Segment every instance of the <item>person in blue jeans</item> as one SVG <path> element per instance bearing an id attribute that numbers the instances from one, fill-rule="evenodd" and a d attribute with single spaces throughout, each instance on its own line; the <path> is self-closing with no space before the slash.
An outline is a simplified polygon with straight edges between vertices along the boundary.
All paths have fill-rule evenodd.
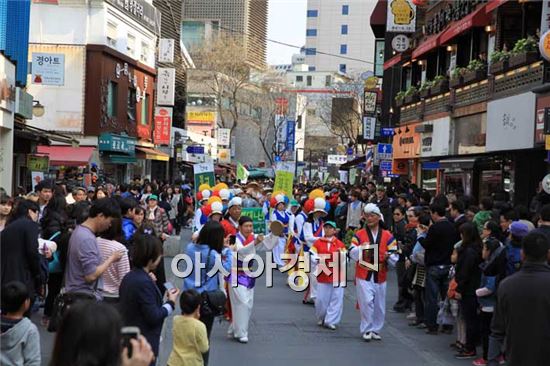
<path id="1" fill-rule="evenodd" d="M 426 279 L 425 296 L 425 322 L 428 334 L 437 334 L 438 330 L 437 321 L 437 315 L 439 308 L 439 298 L 444 299 L 448 288 L 449 280 L 449 272 L 451 265 L 451 257 L 455 243 L 460 239 L 454 225 L 445 216 L 445 207 L 437 204 L 433 204 L 429 207 L 433 224 L 430 227 L 425 239 L 421 244 L 425 250 Z"/>

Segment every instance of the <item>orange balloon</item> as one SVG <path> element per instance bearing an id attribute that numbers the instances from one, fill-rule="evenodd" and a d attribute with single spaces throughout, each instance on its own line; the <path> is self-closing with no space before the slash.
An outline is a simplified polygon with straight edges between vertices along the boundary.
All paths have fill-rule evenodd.
<path id="1" fill-rule="evenodd" d="M 315 200 L 313 199 L 317 198 L 324 198 L 325 196 L 324 191 L 320 189 L 315 189 L 309 193 L 309 199 Z"/>
<path id="2" fill-rule="evenodd" d="M 222 201 L 220 197 L 216 196 L 212 196 L 208 199 L 207 204 L 211 205 L 209 204 L 212 204 L 214 202 L 219 202 L 221 203 Z"/>

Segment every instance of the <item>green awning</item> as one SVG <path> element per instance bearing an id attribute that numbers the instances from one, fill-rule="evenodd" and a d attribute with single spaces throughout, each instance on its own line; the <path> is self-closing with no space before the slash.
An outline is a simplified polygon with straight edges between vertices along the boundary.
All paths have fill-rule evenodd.
<path id="1" fill-rule="evenodd" d="M 137 161 L 136 157 L 123 154 L 108 154 L 105 159 L 107 163 L 116 164 L 121 164 L 136 163 Z"/>

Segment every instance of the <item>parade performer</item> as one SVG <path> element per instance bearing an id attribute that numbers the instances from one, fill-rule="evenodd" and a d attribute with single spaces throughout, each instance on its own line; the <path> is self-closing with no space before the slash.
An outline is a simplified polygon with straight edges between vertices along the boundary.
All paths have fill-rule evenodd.
<path id="1" fill-rule="evenodd" d="M 207 204 L 203 204 L 200 209 L 200 213 L 201 217 L 199 225 L 192 235 L 192 241 L 195 241 L 197 239 L 202 228 L 206 222 L 210 221 L 214 221 L 221 222 L 223 215 L 223 206 L 220 198 L 214 196 L 208 199 Z"/>
<path id="2" fill-rule="evenodd" d="M 196 201 L 199 202 L 199 205 L 195 211 L 193 222 L 193 231 L 199 231 L 206 222 L 208 217 L 202 214 L 201 207 L 207 204 L 207 200 L 208 201 L 212 194 L 210 186 L 207 184 L 202 184 L 199 188 L 196 195 Z"/>
<path id="3" fill-rule="evenodd" d="M 301 249 L 300 238 L 300 236 L 302 232 L 304 224 L 308 217 L 307 212 L 306 214 L 305 208 L 301 207 L 298 212 L 299 213 L 295 214 L 294 229 L 296 235 L 296 239 L 297 239 L 295 242 L 296 252 L 299 253 Z"/>
<path id="4" fill-rule="evenodd" d="M 271 215 L 270 221 L 277 221 L 281 222 L 284 226 L 284 232 L 283 230 L 284 237 L 279 238 L 279 243 L 273 250 L 273 255 L 274 261 L 279 267 L 284 266 L 284 262 L 282 259 L 282 254 L 284 253 L 289 233 L 289 228 L 293 228 L 294 224 L 294 217 L 290 215 L 286 212 L 286 206 L 289 201 L 287 196 L 284 193 L 280 192 L 273 195 L 270 204 L 274 210 Z"/>
<path id="5" fill-rule="evenodd" d="M 323 222 L 322 218 L 326 216 L 329 209 L 329 205 L 323 197 L 324 193 L 320 190 L 315 190 L 310 193 L 310 197 L 304 205 L 304 209 L 309 212 L 308 217 L 303 227 L 300 237 L 301 247 L 300 256 L 309 251 L 317 239 L 324 236 L 323 226 Z M 314 304 L 316 296 L 317 282 L 317 277 L 313 274 L 315 270 L 315 266 L 313 263 L 309 276 L 309 286 L 304 296 L 303 303 L 306 304 Z"/>
<path id="6" fill-rule="evenodd" d="M 299 231 L 297 231 L 296 219 L 296 215 L 300 209 L 300 205 L 294 198 L 290 202 L 290 207 L 286 211 L 290 218 L 289 222 L 294 222 L 290 227 L 289 223 L 289 233 L 286 243 L 284 253 L 292 255 L 298 255 L 300 250 L 299 237 Z M 289 270 L 288 273 L 289 277 L 298 267 L 298 264 L 296 263 L 295 267 Z M 302 224 L 303 227 L 303 221 Z"/>
<path id="7" fill-rule="evenodd" d="M 364 341 L 381 340 L 380 332 L 383 327 L 385 318 L 386 286 L 387 266 L 396 262 L 398 258 L 396 241 L 390 232 L 381 228 L 380 223 L 384 218 L 378 206 L 369 202 L 363 209 L 363 217 L 366 222 L 366 227 L 357 231 L 351 242 L 350 251 L 350 257 L 357 262 L 355 280 L 358 304 L 361 318 L 360 329 Z M 378 258 L 374 258 L 375 248 L 367 249 L 367 245 L 377 245 Z"/>
<path id="8" fill-rule="evenodd" d="M 236 269 L 226 278 L 228 285 L 228 293 L 230 301 L 232 313 L 231 324 L 228 330 L 228 336 L 232 337 L 243 343 L 248 343 L 248 327 L 253 307 L 255 278 L 249 276 L 244 272 L 243 263 L 246 258 L 255 254 L 257 249 L 259 250 L 261 246 L 271 249 L 278 241 L 270 235 L 265 236 L 261 235 L 255 236 L 253 232 L 253 220 L 247 216 L 242 216 L 239 220 L 239 229 L 236 235 L 235 244 L 233 248 L 237 255 Z M 237 286 L 233 287 L 231 276 L 235 275 L 236 271 L 236 278 Z"/>
<path id="9" fill-rule="evenodd" d="M 332 221 L 326 221 L 323 226 L 325 235 L 321 238 L 316 240 L 314 244 L 310 249 L 311 260 L 316 263 L 320 270 L 319 263 L 323 263 L 331 273 L 320 272 L 317 278 L 318 282 L 317 287 L 317 296 L 315 302 L 315 315 L 320 326 L 324 326 L 332 330 L 336 330 L 336 325 L 340 322 L 343 310 L 344 291 L 345 287 L 341 285 L 341 281 L 346 278 L 341 273 L 345 270 L 345 266 L 341 266 L 342 260 L 345 256 L 346 249 L 344 244 L 339 240 L 335 236 L 337 229 L 336 224 Z M 336 279 L 338 285 L 333 284 Z"/>
<path id="10" fill-rule="evenodd" d="M 234 197 L 229 201 L 226 215 L 225 216 L 221 223 L 224 228 L 225 234 L 226 237 L 230 235 L 236 235 L 238 230 L 239 224 L 239 220 L 241 216 L 242 206 L 242 199 L 239 197 Z"/>

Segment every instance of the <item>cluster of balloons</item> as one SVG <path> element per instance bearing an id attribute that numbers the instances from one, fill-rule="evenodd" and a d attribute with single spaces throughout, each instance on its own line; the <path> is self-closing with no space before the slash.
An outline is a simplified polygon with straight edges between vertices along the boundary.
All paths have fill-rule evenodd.
<path id="1" fill-rule="evenodd" d="M 200 185 L 197 194 L 197 200 L 202 201 L 206 200 L 207 202 L 201 206 L 201 212 L 202 214 L 201 221 L 207 220 L 209 216 L 215 213 L 223 214 L 224 209 L 226 205 L 224 205 L 224 200 L 227 204 L 233 197 L 233 195 L 226 183 L 217 183 L 214 187 L 210 187 L 210 185 L 205 183 L 205 184 Z"/>
<path id="2" fill-rule="evenodd" d="M 289 198 L 287 197 L 283 191 L 277 191 L 272 194 L 272 196 L 270 200 L 270 205 L 272 208 L 276 208 L 276 206 L 280 203 L 284 203 L 285 208 L 289 203 Z"/>
<path id="3" fill-rule="evenodd" d="M 330 209 L 330 203 L 325 200 L 325 195 L 323 190 L 319 189 L 315 189 L 309 193 L 308 200 L 304 204 L 303 210 L 307 214 L 313 212 L 320 211 L 326 213 L 328 213 Z"/>

